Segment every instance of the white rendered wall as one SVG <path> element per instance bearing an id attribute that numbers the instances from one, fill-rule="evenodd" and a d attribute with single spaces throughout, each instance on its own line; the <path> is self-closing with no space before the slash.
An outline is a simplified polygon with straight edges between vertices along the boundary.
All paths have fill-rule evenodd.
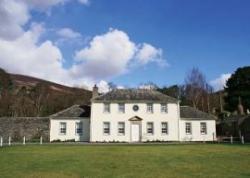
<path id="1" fill-rule="evenodd" d="M 90 128 L 89 127 L 90 123 L 90 119 L 89 118 L 86 118 L 82 119 L 51 119 L 50 122 L 50 141 L 56 140 L 60 139 L 59 140 L 63 141 L 68 140 L 75 139 L 75 141 L 89 141 L 89 132 Z M 80 135 L 76 134 L 76 122 L 82 122 L 83 124 L 83 131 L 82 135 Z M 65 135 L 60 134 L 59 129 L 60 131 L 60 122 L 66 122 L 67 126 L 66 133 Z"/>
<path id="2" fill-rule="evenodd" d="M 211 141 L 216 140 L 216 125 L 215 120 L 182 120 L 184 119 L 180 120 L 180 141 Z M 200 129 L 200 124 L 201 122 L 205 122 L 207 126 L 207 134 L 201 134 Z M 192 131 L 192 132 L 190 135 L 186 134 L 185 127 L 185 123 L 187 122 L 191 123 Z"/>
<path id="3" fill-rule="evenodd" d="M 118 108 L 118 103 L 110 103 L 110 113 L 103 113 L 103 103 L 92 103 L 91 114 L 91 126 L 90 141 L 92 142 L 101 141 L 99 142 L 106 141 L 118 141 L 131 142 L 131 132 L 130 130 L 132 122 L 128 120 L 136 115 L 144 120 L 140 121 L 141 124 L 141 141 L 151 141 L 155 140 L 168 141 L 178 141 L 178 129 L 179 119 L 178 104 L 168 104 L 168 113 L 161 113 L 161 104 L 153 104 L 154 113 L 147 113 L 146 108 L 147 107 L 146 103 L 125 103 L 125 113 L 119 113 Z M 154 134 L 149 136 L 146 132 L 146 126 L 147 122 L 154 122 Z M 110 135 L 103 135 L 103 122 L 110 122 L 111 130 Z M 125 122 L 125 135 L 123 136 L 119 135 L 117 125 L 118 127 L 118 122 Z M 161 122 L 168 122 L 168 135 L 162 135 L 161 130 Z M 139 111 L 133 111 L 133 107 L 135 104 L 139 106 Z"/>

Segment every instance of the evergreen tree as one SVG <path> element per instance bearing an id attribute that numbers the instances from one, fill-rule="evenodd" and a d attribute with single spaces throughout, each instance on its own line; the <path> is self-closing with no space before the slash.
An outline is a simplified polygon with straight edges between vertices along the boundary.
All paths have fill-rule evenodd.
<path id="1" fill-rule="evenodd" d="M 225 90 L 227 94 L 225 98 L 226 106 L 225 106 L 227 110 L 232 111 L 238 110 L 237 109 L 238 103 L 240 97 L 245 113 L 247 109 L 250 109 L 250 66 L 245 66 L 247 67 L 238 68 L 234 74 L 232 74 L 231 78 L 229 78 L 226 84 Z"/>

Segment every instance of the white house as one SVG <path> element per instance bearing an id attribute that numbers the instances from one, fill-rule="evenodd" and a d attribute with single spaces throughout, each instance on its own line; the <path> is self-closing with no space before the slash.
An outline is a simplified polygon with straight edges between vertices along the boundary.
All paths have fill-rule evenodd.
<path id="1" fill-rule="evenodd" d="M 51 116 L 50 129 L 50 141 L 57 140 L 72 140 L 79 141 L 102 142 L 136 142 L 159 141 L 212 141 L 216 139 L 216 130 L 215 117 L 213 116 L 190 107 L 180 107 L 178 100 L 154 90 L 142 89 L 116 89 L 102 95 L 98 96 L 98 88 L 95 86 L 93 90 L 93 97 L 91 101 L 91 106 L 80 106 L 76 105 L 63 111 Z"/>

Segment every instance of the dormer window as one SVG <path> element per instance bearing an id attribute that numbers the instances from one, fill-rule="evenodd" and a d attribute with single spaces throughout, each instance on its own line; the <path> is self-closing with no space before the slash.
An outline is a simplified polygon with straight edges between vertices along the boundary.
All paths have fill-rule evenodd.
<path id="1" fill-rule="evenodd" d="M 167 113 L 168 112 L 168 108 L 166 103 L 162 103 L 164 104 L 161 104 L 161 113 Z"/>
<path id="2" fill-rule="evenodd" d="M 148 103 L 147 106 L 147 112 L 149 113 L 153 113 L 153 104 L 152 103 Z"/>
<path id="3" fill-rule="evenodd" d="M 125 104 L 123 103 L 119 103 L 118 105 L 118 109 L 119 113 L 125 113 Z"/>
<path id="4" fill-rule="evenodd" d="M 110 113 L 110 103 L 104 103 L 104 113 Z"/>

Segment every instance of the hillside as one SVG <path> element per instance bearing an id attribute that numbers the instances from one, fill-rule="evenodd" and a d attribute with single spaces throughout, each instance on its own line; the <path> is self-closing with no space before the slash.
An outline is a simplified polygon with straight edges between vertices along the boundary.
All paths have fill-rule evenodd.
<path id="1" fill-rule="evenodd" d="M 88 90 L 84 89 L 77 88 L 71 87 L 66 86 L 55 83 L 41 79 L 28 76 L 16 74 L 9 74 L 12 81 L 14 85 L 15 86 L 19 88 L 24 87 L 30 88 L 34 87 L 39 83 L 43 83 L 47 85 L 48 85 L 51 90 L 52 91 L 64 94 L 73 94 L 77 92 L 81 92 L 79 93 L 90 95 L 92 92 Z"/>
<path id="2" fill-rule="evenodd" d="M 20 117 L 29 116 L 48 116 L 75 104 L 89 104 L 92 94 L 89 90 L 71 87 L 66 86 L 33 77 L 15 74 L 7 74 L 4 70 L 0 70 L 0 116 L 16 116 Z"/>

